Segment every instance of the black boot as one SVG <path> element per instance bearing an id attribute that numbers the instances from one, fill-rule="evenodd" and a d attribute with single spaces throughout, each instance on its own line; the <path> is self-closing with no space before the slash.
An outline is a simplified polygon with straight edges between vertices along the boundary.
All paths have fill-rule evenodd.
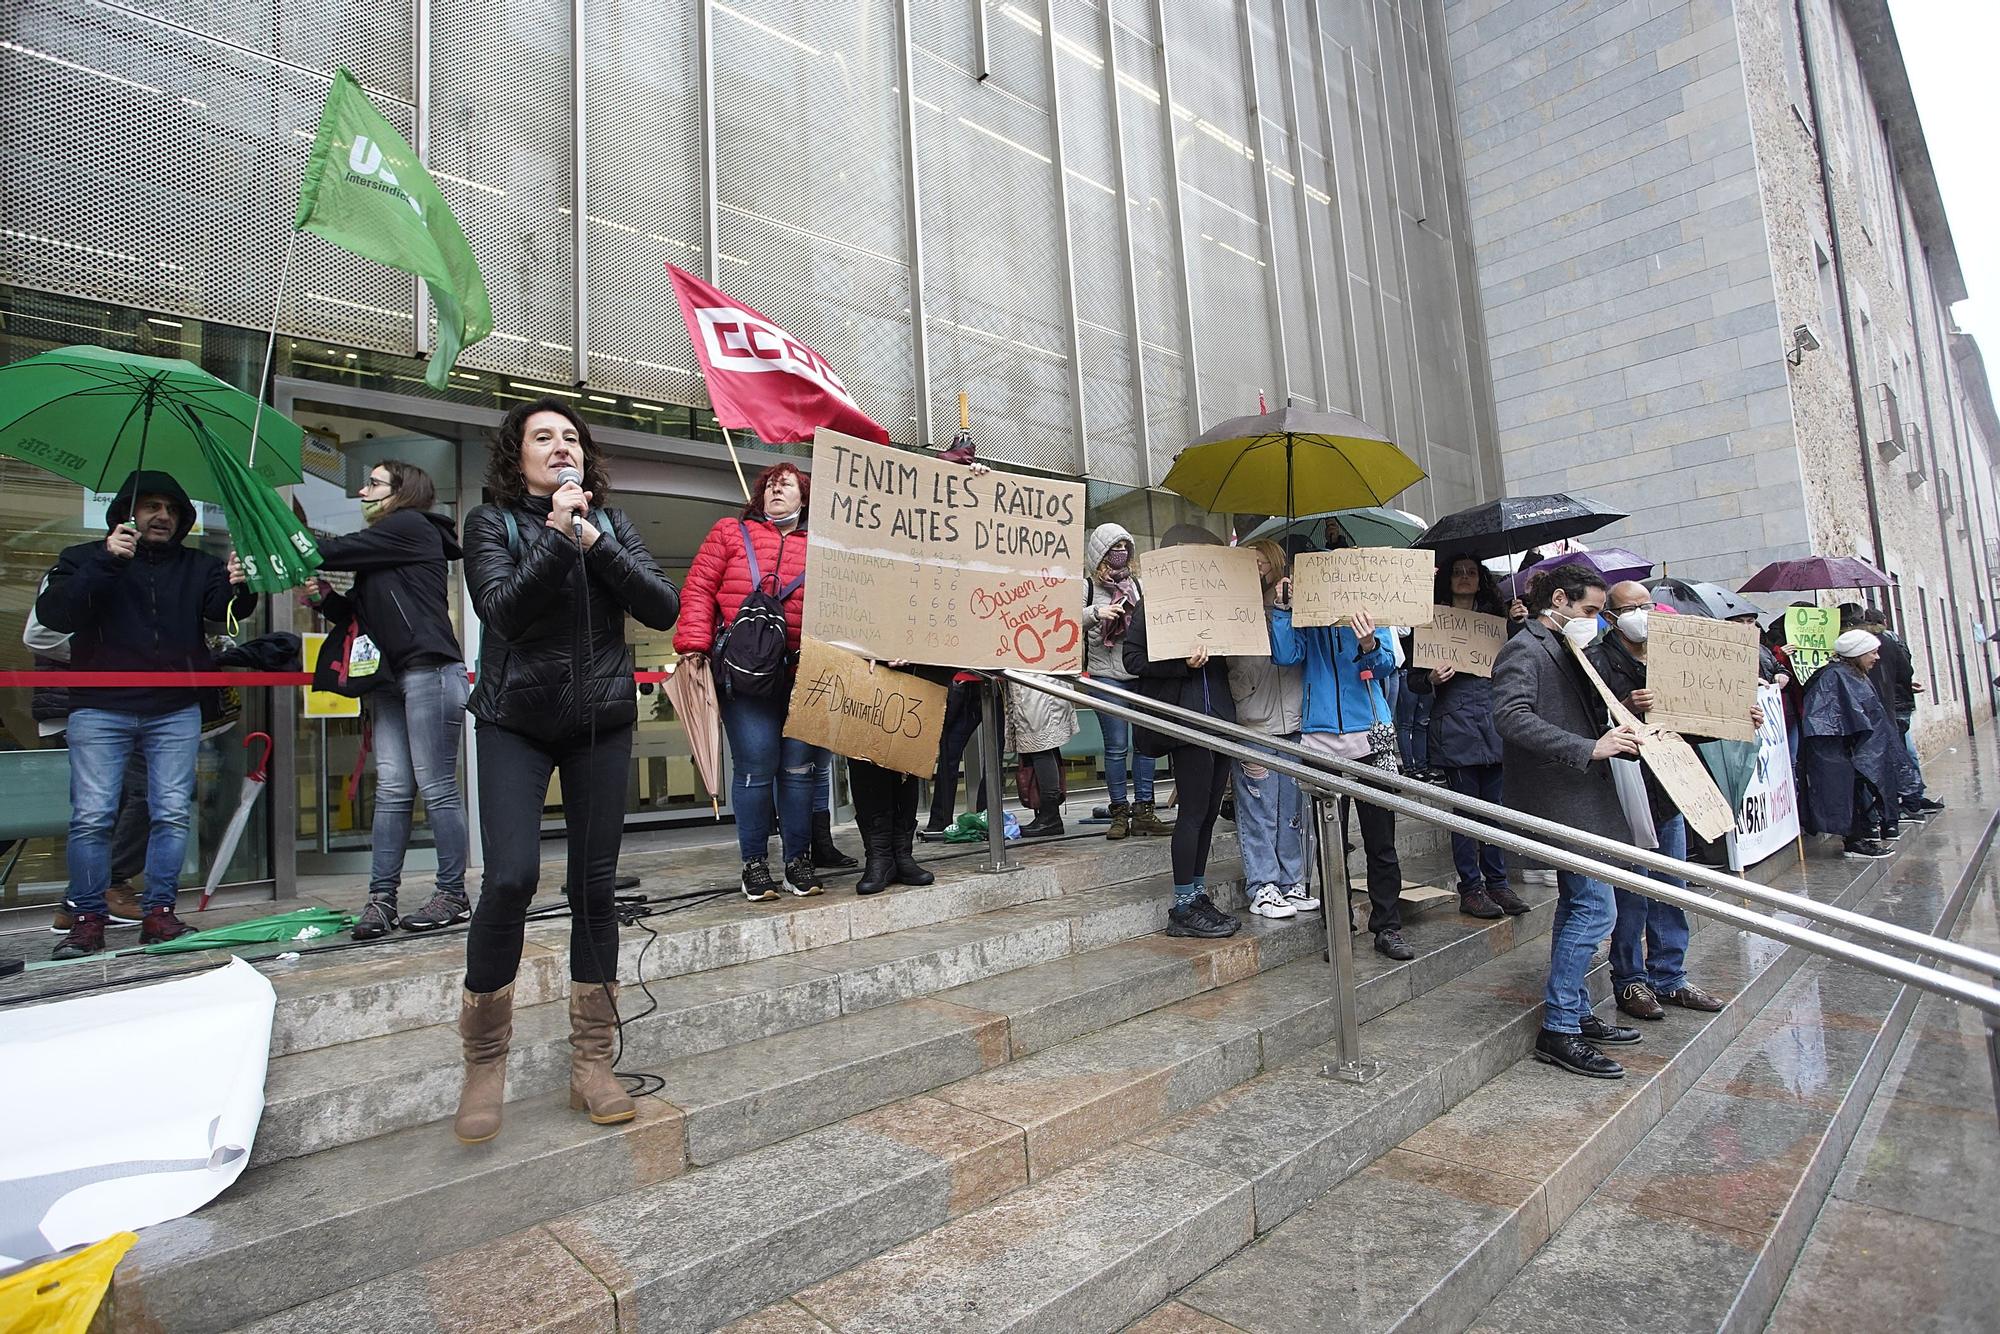
<path id="1" fill-rule="evenodd" d="M 857 825 L 864 844 L 864 868 L 855 889 L 858 895 L 872 895 L 883 891 L 896 881 L 896 870 L 889 826 L 890 812 L 857 807 Z"/>
<path id="2" fill-rule="evenodd" d="M 1065 827 L 1061 814 L 1061 802 L 1052 800 L 1037 808 L 1035 819 L 1022 830 L 1022 838 L 1033 838 L 1059 836 L 1065 834 Z"/>
<path id="3" fill-rule="evenodd" d="M 913 886 L 924 886 L 934 883 L 935 876 L 915 860 L 913 853 L 918 795 L 918 785 L 916 779 L 906 777 L 900 781 L 896 789 L 893 816 L 888 827 L 888 843 L 894 866 L 894 877 L 897 882 Z"/>
<path id="4" fill-rule="evenodd" d="M 832 841 L 830 812 L 815 812 L 812 817 L 812 841 L 810 855 L 816 869 L 852 869 L 858 864 L 856 859 L 842 852 Z"/>

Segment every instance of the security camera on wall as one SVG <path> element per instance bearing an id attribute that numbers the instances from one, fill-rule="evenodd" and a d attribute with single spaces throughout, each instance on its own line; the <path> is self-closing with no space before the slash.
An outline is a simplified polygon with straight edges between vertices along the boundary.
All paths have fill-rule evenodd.
<path id="1" fill-rule="evenodd" d="M 1820 349 L 1820 342 L 1810 326 L 1803 324 L 1795 327 L 1792 333 L 1791 346 L 1786 355 L 1788 362 L 1795 366 L 1800 364 L 1805 353 L 1814 352 Z"/>

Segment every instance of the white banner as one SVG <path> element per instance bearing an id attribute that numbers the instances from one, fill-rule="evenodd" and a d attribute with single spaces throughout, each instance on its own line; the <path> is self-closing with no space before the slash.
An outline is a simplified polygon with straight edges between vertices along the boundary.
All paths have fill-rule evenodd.
<path id="1" fill-rule="evenodd" d="M 0 1268 L 185 1215 L 214 1198 L 234 1182 L 247 1165 L 260 1115 L 276 992 L 267 978 L 239 958 L 227 965 L 184 979 L 9 1010 L 0 1042 L 0 1228 Z"/>
<path id="2" fill-rule="evenodd" d="M 1766 720 L 1759 732 L 1756 767 L 1737 816 L 1737 829 L 1729 838 L 1731 869 L 1738 872 L 1787 847 L 1800 837 L 1800 815 L 1781 692 L 1775 685 L 1760 685 L 1757 698 Z"/>

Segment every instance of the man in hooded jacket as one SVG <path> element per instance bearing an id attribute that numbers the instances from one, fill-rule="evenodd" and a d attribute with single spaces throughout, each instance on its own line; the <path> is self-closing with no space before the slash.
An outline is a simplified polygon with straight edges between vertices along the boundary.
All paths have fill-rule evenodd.
<path id="1" fill-rule="evenodd" d="M 183 544 L 196 519 L 195 507 L 180 484 L 164 472 L 140 471 L 129 476 L 107 509 L 108 538 L 64 549 L 34 607 L 44 627 L 71 635 L 72 669 L 112 673 L 181 673 L 212 669 L 206 623 L 252 614 L 257 596 L 244 588 L 245 572 L 233 552 L 227 562 Z M 73 689 L 70 698 L 71 813 L 67 849 L 74 914 L 72 928 L 55 950 L 55 958 L 78 957 L 103 950 L 112 835 L 128 754 L 141 752 L 147 765 L 149 824 L 141 944 L 170 940 L 190 930 L 173 912 L 191 820 L 201 717 L 196 687 L 162 682 Z"/>

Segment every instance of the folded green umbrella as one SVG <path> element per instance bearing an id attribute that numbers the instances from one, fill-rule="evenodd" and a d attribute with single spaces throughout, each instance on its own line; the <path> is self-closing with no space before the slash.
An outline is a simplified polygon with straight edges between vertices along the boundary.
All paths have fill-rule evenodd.
<path id="1" fill-rule="evenodd" d="M 1731 809 L 1739 812 L 1755 769 L 1759 747 L 1757 743 L 1721 740 L 1701 742 L 1696 748 Z"/>
<path id="2" fill-rule="evenodd" d="M 143 947 L 144 952 L 157 954 L 185 952 L 241 945 L 291 941 L 306 943 L 321 940 L 351 929 L 357 919 L 355 915 L 324 907 L 312 907 L 197 932 Z"/>
<path id="3" fill-rule="evenodd" d="M 242 560 L 252 592 L 275 593 L 300 586 L 320 564 L 319 547 L 289 503 L 220 443 L 206 427 L 198 409 L 178 407 L 172 411 L 188 416 L 221 500 L 223 513 L 229 515 L 229 540 Z"/>

